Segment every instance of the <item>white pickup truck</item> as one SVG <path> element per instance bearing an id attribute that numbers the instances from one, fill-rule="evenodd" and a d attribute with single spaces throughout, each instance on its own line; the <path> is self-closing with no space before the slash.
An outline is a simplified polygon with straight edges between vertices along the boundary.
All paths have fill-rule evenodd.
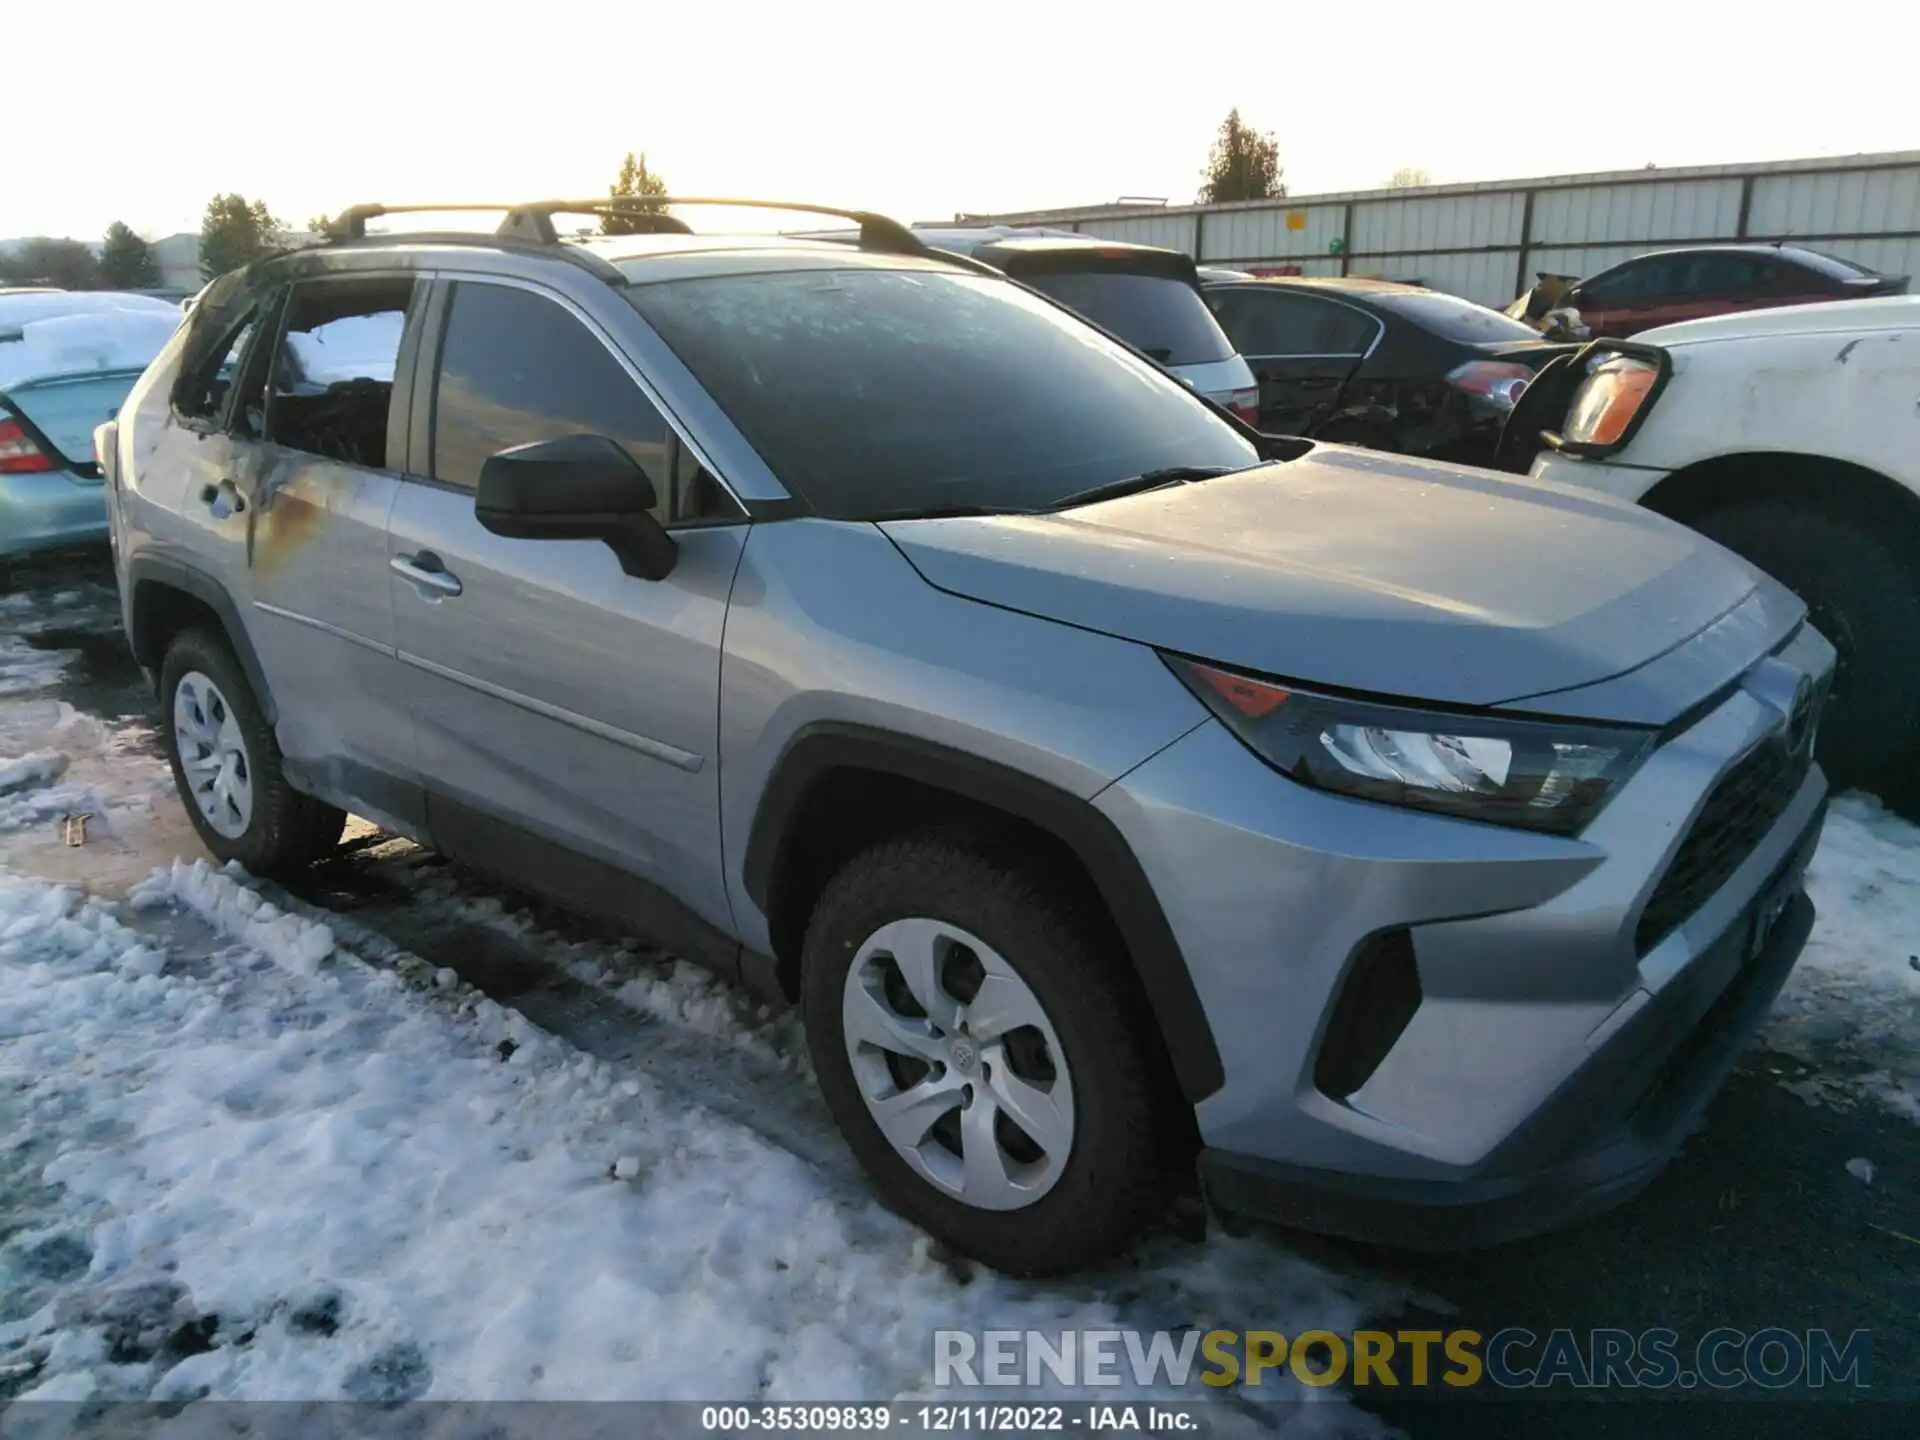
<path id="1" fill-rule="evenodd" d="M 1545 440 L 1530 472 L 1536 478 L 1607 491 L 1681 520 L 1743 555 L 1796 590 L 1841 657 L 1818 755 L 1836 785 L 1866 785 L 1891 800 L 1920 798 L 1920 297 L 1903 296 L 1730 314 L 1651 330 L 1630 341 L 1598 341 L 1537 379 L 1510 422 L 1507 437 Z"/>

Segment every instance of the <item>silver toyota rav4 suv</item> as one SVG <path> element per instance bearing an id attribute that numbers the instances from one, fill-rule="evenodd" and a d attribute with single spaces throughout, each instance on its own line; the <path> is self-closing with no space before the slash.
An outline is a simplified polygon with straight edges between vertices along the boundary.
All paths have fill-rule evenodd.
<path id="1" fill-rule="evenodd" d="M 325 856 L 350 810 L 481 869 L 618 920 L 802 1010 L 824 1099 L 885 1199 L 956 1249 L 1016 1273 L 1077 1268 L 1121 1248 L 1193 1170 L 1217 1210 L 1420 1247 L 1480 1244 L 1584 1217 L 1635 1192 L 1679 1148 L 1779 988 L 1813 924 L 1802 881 L 1827 800 L 1809 749 L 1834 655 L 1793 596 L 1714 543 L 1642 509 L 1523 478 L 1257 434 L 1038 293 L 865 213 L 857 243 L 662 232 L 562 242 L 547 205 L 513 211 L 499 234 L 356 235 L 376 206 L 349 213 L 337 241 L 220 279 L 98 439 L 129 638 L 156 681 L 179 793 L 213 854 L 269 875 Z"/>

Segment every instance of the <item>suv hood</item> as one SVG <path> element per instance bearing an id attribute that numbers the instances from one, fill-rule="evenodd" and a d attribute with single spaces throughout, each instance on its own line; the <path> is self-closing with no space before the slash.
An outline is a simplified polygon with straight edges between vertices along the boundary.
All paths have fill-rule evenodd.
<path id="1" fill-rule="evenodd" d="M 1711 541 L 1647 511 L 1581 490 L 1459 466 L 1321 445 L 1305 458 L 1053 514 L 891 521 L 881 525 L 927 582 L 950 593 L 1205 659 L 1310 684 L 1461 705 L 1491 706 L 1596 683 L 1641 667 L 1698 634 L 1754 594 L 1759 574 Z"/>

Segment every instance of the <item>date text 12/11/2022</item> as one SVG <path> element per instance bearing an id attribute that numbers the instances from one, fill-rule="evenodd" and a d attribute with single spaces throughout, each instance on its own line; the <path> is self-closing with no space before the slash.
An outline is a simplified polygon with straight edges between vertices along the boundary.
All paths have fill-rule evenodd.
<path id="1" fill-rule="evenodd" d="M 706 1406 L 701 1411 L 701 1429 L 712 1432 L 781 1434 L 882 1432 L 891 1431 L 943 1434 L 1078 1432 L 1093 1434 L 1132 1432 L 1195 1434 L 1202 1426 L 1194 1407 L 1138 1403 L 1025 1404 L 943 1403 L 913 1405 L 896 1403 L 867 1405 L 765 1404 Z"/>

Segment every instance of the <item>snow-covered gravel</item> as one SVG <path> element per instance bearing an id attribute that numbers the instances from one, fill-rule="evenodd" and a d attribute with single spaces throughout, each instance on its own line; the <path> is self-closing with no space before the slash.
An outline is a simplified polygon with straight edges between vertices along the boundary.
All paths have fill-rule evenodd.
<path id="1" fill-rule="evenodd" d="M 1836 799 L 1809 874 L 1809 890 L 1819 912 L 1812 935 L 1761 1035 L 1767 1046 L 1820 1070 L 1786 1085 L 1810 1102 L 1846 1105 L 1864 1097 L 1920 1123 L 1920 828 L 1887 812 L 1872 798 L 1855 794 Z"/>
<path id="2" fill-rule="evenodd" d="M 0 1398 L 662 1398 L 868 1399 L 911 1395 L 929 1384 L 935 1328 L 1343 1327 L 1398 1310 L 1407 1296 L 1287 1252 L 1273 1239 L 1155 1237 L 1131 1263 L 1068 1283 L 1016 1283 L 949 1260 L 873 1201 L 813 1103 L 797 1018 L 767 1013 L 741 991 L 626 942 L 568 940 L 421 859 L 392 866 L 416 920 L 494 934 L 549 965 L 641 1037 L 640 1047 L 597 1047 L 561 1024 L 545 1030 L 346 914 L 329 914 L 201 861 L 147 721 L 89 715 L 66 699 L 79 654 L 27 643 L 60 627 L 106 632 L 114 622 L 110 588 L 84 583 L 52 595 L 0 597 Z M 1853 795 L 1837 800 L 1809 880 L 1820 914 L 1813 940 L 1768 1023 L 1763 1043 L 1810 1067 L 1781 1081 L 1814 1105 L 1879 1104 L 1920 1123 L 1920 829 Z M 1375 1424 L 1328 1390 L 1293 1426 L 1367 1434 Z M 60 816 L 91 812 L 85 846 L 60 844 Z M 1860 1159 L 1849 1182 L 1879 1188 L 1886 1180 Z M 732 1094 L 715 1073 L 764 1087 Z"/>
<path id="3" fill-rule="evenodd" d="M 936 1327 L 1182 1326 L 1259 1315 L 1280 1326 L 1349 1326 L 1394 1297 L 1327 1273 L 1260 1240 L 1156 1241 L 1143 1267 L 1062 1285 L 1022 1284 L 941 1261 L 924 1238 L 861 1193 L 646 1078 L 593 1060 L 466 987 L 367 964 L 306 918 L 274 911 L 237 878 L 198 863 L 157 871 L 130 908 L 21 876 L 0 878 L 0 1096 L 13 1235 L 0 1250 L 0 1374 L 27 1373 L 26 1396 L 157 1398 L 866 1398 L 909 1395 L 928 1385 Z M 1371 1423 L 1341 1407 L 1345 1432 Z"/>

